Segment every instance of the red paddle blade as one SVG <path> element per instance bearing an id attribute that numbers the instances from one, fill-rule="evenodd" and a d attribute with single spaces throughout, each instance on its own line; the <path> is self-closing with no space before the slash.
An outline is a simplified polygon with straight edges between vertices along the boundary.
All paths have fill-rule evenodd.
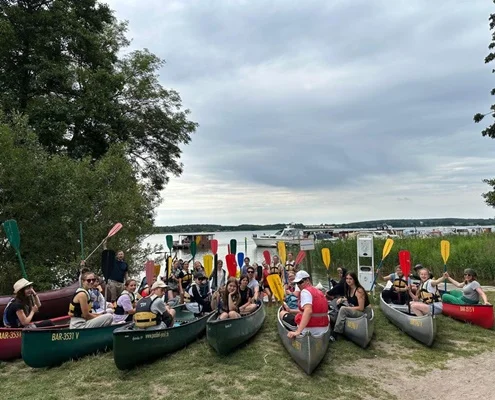
<path id="1" fill-rule="evenodd" d="M 295 261 L 295 264 L 298 265 L 303 261 L 306 255 L 305 251 L 303 250 L 301 250 L 298 254 Z"/>
<path id="2" fill-rule="evenodd" d="M 267 250 L 266 250 L 263 252 L 263 256 L 266 263 L 269 264 L 271 263 L 271 256 L 269 251 Z"/>
<path id="3" fill-rule="evenodd" d="M 154 274 L 154 266 L 155 264 L 153 260 L 148 260 L 145 264 L 145 271 L 147 283 L 150 288 L 151 288 L 153 280 Z"/>
<path id="4" fill-rule="evenodd" d="M 122 227 L 122 225 L 121 223 L 117 223 L 112 227 L 107 236 L 107 238 L 114 236 Z"/>
<path id="5" fill-rule="evenodd" d="M 210 244 L 212 252 L 215 256 L 217 254 L 218 246 L 218 240 L 214 239 L 212 239 L 211 241 L 210 239 Z"/>
<path id="6" fill-rule="evenodd" d="M 236 277 L 237 270 L 237 266 L 234 254 L 229 254 L 227 255 L 226 256 L 226 261 L 228 272 L 229 277 L 234 276 L 232 277 Z"/>
<path id="7" fill-rule="evenodd" d="M 399 262 L 402 270 L 405 277 L 409 276 L 411 269 L 411 265 L 410 252 L 407 250 L 403 250 L 399 251 Z"/>

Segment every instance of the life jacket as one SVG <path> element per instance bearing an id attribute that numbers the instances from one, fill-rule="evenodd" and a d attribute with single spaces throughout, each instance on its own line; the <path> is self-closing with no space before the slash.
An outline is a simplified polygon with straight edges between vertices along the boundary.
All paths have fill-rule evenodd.
<path id="1" fill-rule="evenodd" d="M 148 296 L 138 301 L 136 305 L 136 313 L 134 314 L 134 318 L 135 326 L 142 329 L 158 325 L 162 322 L 162 314 L 151 312 L 151 307 L 155 300 L 158 299 L 158 296 Z"/>
<path id="2" fill-rule="evenodd" d="M 270 274 L 279 274 L 280 272 L 280 264 L 275 265 L 271 264 L 269 268 Z"/>
<path id="3" fill-rule="evenodd" d="M 286 261 L 285 266 L 286 271 L 290 272 L 291 271 L 295 271 L 295 262 L 294 260 L 292 261 Z"/>
<path id="4" fill-rule="evenodd" d="M 130 298 L 132 305 L 133 309 L 135 306 L 136 298 L 134 293 L 129 292 L 126 290 L 124 290 L 119 298 L 125 295 L 126 295 Z M 126 312 L 122 306 L 118 304 L 118 299 L 117 301 L 114 314 L 115 313 L 117 315 L 124 315 L 127 313 Z"/>
<path id="5" fill-rule="evenodd" d="M 306 327 L 326 327 L 329 325 L 328 310 L 328 302 L 322 292 L 313 286 L 309 286 L 302 290 L 308 290 L 312 296 L 312 315 Z M 302 314 L 304 310 L 301 306 L 301 300 L 299 297 L 298 303 L 298 307 L 301 312 L 296 315 L 295 320 L 296 324 L 299 325 L 302 319 Z"/>
<path id="6" fill-rule="evenodd" d="M 71 317 L 82 318 L 82 312 L 80 303 L 76 303 L 75 304 L 74 299 L 79 293 L 83 292 L 86 294 L 88 303 L 89 312 L 91 313 L 92 311 L 93 305 L 91 301 L 91 297 L 88 291 L 83 288 L 78 288 L 76 291 L 74 296 L 69 305 L 69 310 L 68 315 Z"/>
<path id="7" fill-rule="evenodd" d="M 13 302 L 15 299 L 16 298 L 11 298 L 5 308 L 3 314 L 3 323 L 4 327 L 10 328 L 11 326 L 10 322 L 7 319 L 7 312 L 10 306 Z M 17 318 L 17 326 L 20 326 L 20 322 Z"/>
<path id="8" fill-rule="evenodd" d="M 438 290 L 438 287 L 435 287 L 435 293 L 431 293 L 427 290 L 428 284 L 429 282 L 430 284 L 431 278 L 426 281 L 421 283 L 419 289 L 419 297 L 422 302 L 426 304 L 431 304 L 435 302 L 440 302 L 441 300 L 440 294 Z"/>
<path id="9" fill-rule="evenodd" d="M 191 284 L 192 280 L 192 274 L 187 271 L 183 270 L 181 271 L 185 274 L 184 275 L 182 278 L 182 287 L 185 289 Z"/>
<path id="10" fill-rule="evenodd" d="M 394 290 L 398 289 L 402 289 L 406 287 L 407 285 L 407 281 L 403 278 L 406 278 L 403 276 L 402 278 L 397 275 L 396 276 L 393 282 L 393 288 Z"/>

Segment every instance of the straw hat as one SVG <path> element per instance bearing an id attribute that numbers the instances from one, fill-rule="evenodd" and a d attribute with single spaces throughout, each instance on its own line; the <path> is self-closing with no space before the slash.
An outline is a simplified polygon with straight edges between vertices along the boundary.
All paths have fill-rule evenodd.
<path id="1" fill-rule="evenodd" d="M 27 287 L 32 285 L 34 283 L 29 281 L 24 278 L 23 278 L 19 280 L 13 285 L 14 291 L 15 294 L 19 292 L 21 290 Z"/>

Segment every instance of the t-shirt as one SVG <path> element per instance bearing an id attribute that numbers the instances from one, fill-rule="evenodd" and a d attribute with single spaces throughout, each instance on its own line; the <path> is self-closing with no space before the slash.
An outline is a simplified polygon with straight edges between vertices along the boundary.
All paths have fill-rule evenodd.
<path id="1" fill-rule="evenodd" d="M 166 306 L 162 297 L 159 298 L 158 299 L 156 295 L 152 295 L 153 302 L 150 309 L 151 312 L 157 314 L 164 314 L 166 311 Z M 156 299 L 156 300 L 153 299 L 157 298 Z"/>
<path id="2" fill-rule="evenodd" d="M 243 290 L 239 288 L 239 291 L 241 300 L 239 304 L 239 307 L 247 303 L 249 298 L 252 298 L 253 296 L 253 291 L 248 287 L 247 286 L 245 290 Z"/>
<path id="3" fill-rule="evenodd" d="M 260 287 L 259 286 L 259 284 L 257 280 L 255 279 L 253 279 L 249 281 L 248 286 L 253 292 L 254 293 L 256 288 Z"/>
<path id="4" fill-rule="evenodd" d="M 468 284 L 464 286 L 462 290 L 463 292 L 463 296 L 467 299 L 473 301 L 479 302 L 479 295 L 477 291 L 476 290 L 482 286 L 477 281 L 473 281 Z"/>
<path id="5" fill-rule="evenodd" d="M 301 291 L 300 298 L 300 304 L 301 308 L 304 308 L 304 305 L 308 304 L 312 305 L 312 301 L 313 299 L 311 294 L 308 290 L 304 289 Z M 306 332 L 310 332 L 311 334 L 318 335 L 324 333 L 328 330 L 328 327 L 308 327 L 310 328 L 306 328 L 300 333 L 304 334 Z"/>
<path id="6" fill-rule="evenodd" d="M 17 311 L 22 310 L 24 310 L 24 306 L 19 298 L 15 298 L 12 303 L 8 306 L 6 314 L 6 319 L 11 327 L 14 328 L 18 328 L 22 327 L 19 322 L 17 315 Z"/>
<path id="7" fill-rule="evenodd" d="M 122 307 L 123 308 L 125 312 L 127 312 L 133 309 L 131 300 L 129 295 L 125 294 L 122 294 L 117 300 L 117 305 Z M 114 322 L 120 322 L 124 321 L 128 318 L 128 314 L 119 315 L 117 314 L 113 314 Z"/>
<path id="8" fill-rule="evenodd" d="M 124 282 L 125 278 L 125 275 L 128 270 L 128 264 L 124 261 L 115 260 L 114 267 L 111 271 L 110 274 L 109 279 L 119 282 Z"/>

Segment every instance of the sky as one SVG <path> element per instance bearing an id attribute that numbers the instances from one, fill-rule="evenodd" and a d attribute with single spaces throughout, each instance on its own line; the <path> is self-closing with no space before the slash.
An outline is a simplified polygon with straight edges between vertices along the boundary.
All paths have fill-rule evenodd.
<path id="1" fill-rule="evenodd" d="M 481 0 L 445 0 L 437 2 L 418 0 L 326 0 L 216 1 L 106 0 L 118 19 L 129 21 L 128 37 L 133 40 L 128 51 L 146 48 L 167 62 L 160 71 L 160 83 L 179 92 L 192 120 L 200 125 L 190 144 L 182 148 L 183 175 L 173 178 L 162 193 L 163 201 L 156 211 L 156 225 L 210 223 L 227 225 L 301 222 L 307 224 L 336 223 L 380 219 L 460 217 L 465 218 L 492 218 L 495 210 L 485 204 L 481 194 L 491 189 L 481 180 L 495 177 L 495 140 L 481 137 L 481 131 L 492 120 L 489 116 L 480 124 L 473 123 L 473 115 L 478 112 L 486 113 L 495 100 L 489 93 L 495 83 L 491 71 L 495 66 L 484 63 L 491 37 L 487 19 L 495 10 L 492 2 Z"/>

